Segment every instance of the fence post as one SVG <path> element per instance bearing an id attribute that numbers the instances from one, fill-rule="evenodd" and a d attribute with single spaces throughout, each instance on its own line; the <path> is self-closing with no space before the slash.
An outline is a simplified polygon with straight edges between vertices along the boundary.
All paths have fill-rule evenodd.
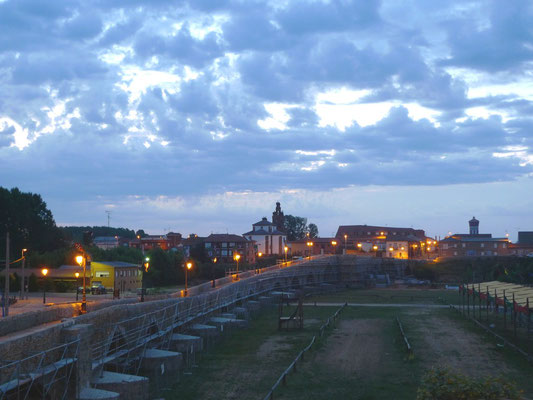
<path id="1" fill-rule="evenodd" d="M 480 283 L 478 283 L 478 292 L 479 308 L 479 320 L 481 321 L 482 304 L 481 303 L 481 292 Z"/>
<path id="2" fill-rule="evenodd" d="M 489 301 L 490 303 L 489 296 L 489 290 L 487 285 L 486 297 L 487 295 L 486 302 L 486 316 L 487 324 L 489 321 Z"/>
<path id="3" fill-rule="evenodd" d="M 504 306 L 504 330 L 506 330 L 507 326 L 507 302 L 506 295 L 506 291 L 504 288 L 503 292 Z"/>
<path id="4" fill-rule="evenodd" d="M 515 294 L 513 291 L 513 311 L 512 315 L 513 319 L 513 326 L 514 336 L 516 339 L 517 334 L 516 317 L 516 307 L 515 298 Z"/>

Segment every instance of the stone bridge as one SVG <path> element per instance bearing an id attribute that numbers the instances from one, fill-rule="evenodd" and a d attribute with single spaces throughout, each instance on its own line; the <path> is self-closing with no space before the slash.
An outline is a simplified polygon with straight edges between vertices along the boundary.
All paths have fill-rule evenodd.
<path id="1" fill-rule="evenodd" d="M 210 282 L 190 288 L 187 298 L 182 292 L 141 303 L 121 302 L 77 316 L 76 307 L 66 307 L 66 318 L 58 323 L 46 323 L 6 335 L 0 344 L 0 399 L 16 398 L 85 399 L 145 399 L 149 397 L 148 386 L 149 379 L 158 379 L 162 376 L 174 374 L 198 352 L 215 341 L 217 336 L 236 328 L 246 326 L 249 315 L 284 292 L 290 295 L 296 289 L 307 291 L 323 291 L 342 285 L 371 283 L 379 275 L 402 276 L 408 262 L 400 260 L 385 260 L 369 257 L 343 256 L 323 256 L 293 264 L 281 265 L 242 273 L 239 280 L 231 276 L 217 280 L 214 289 Z M 15 328 L 1 325 L 11 322 L 1 320 L 0 330 L 8 331 Z M 25 329 L 29 322 L 25 321 L 21 326 Z"/>

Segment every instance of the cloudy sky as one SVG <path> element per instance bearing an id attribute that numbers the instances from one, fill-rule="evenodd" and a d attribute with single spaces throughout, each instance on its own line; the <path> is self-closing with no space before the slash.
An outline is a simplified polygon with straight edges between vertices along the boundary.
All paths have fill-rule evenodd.
<path id="1" fill-rule="evenodd" d="M 183 233 L 246 232 L 261 216 L 269 216 L 278 200 L 286 213 L 303 216 L 316 223 L 322 236 L 328 236 L 341 224 L 369 224 L 423 228 L 432 236 L 467 230 L 467 220 L 474 215 L 481 220 L 480 230 L 502 236 L 507 232 L 514 238 L 517 230 L 533 230 L 533 7 L 530 0 L 490 1 L 303 0 L 299 1 L 209 0 L 171 1 L 161 0 L 0 0 L 0 185 L 41 194 L 60 225 L 107 225 L 106 209 L 111 211 L 111 224 L 159 233 L 171 230 Z"/>

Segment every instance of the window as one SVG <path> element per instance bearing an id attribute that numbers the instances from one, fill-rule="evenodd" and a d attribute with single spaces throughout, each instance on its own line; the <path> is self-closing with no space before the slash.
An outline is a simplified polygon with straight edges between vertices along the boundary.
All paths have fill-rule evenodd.
<path id="1" fill-rule="evenodd" d="M 227 243 L 225 242 L 224 241 L 221 245 L 222 248 L 226 248 L 227 247 Z"/>
<path id="2" fill-rule="evenodd" d="M 497 243 L 494 243 L 494 248 L 497 248 Z"/>
<path id="3" fill-rule="evenodd" d="M 211 242 L 206 242 L 205 244 L 205 248 L 211 248 L 212 245 Z"/>
<path id="4" fill-rule="evenodd" d="M 502 244 L 502 248 L 506 248 L 506 244 L 504 244 L 506 243 Z"/>
<path id="5" fill-rule="evenodd" d="M 466 246 L 466 244 L 464 243 L 462 243 L 462 247 L 465 248 Z"/>
<path id="6" fill-rule="evenodd" d="M 454 256 L 457 256 L 458 255 L 457 251 L 454 251 Z"/>
<path id="7" fill-rule="evenodd" d="M 483 244 L 482 242 L 480 245 L 481 248 L 484 248 L 485 246 L 484 242 Z"/>
<path id="8" fill-rule="evenodd" d="M 96 271 L 95 276 L 97 278 L 106 277 L 106 278 L 110 276 L 110 273 L 107 271 Z"/>
<path id="9" fill-rule="evenodd" d="M 457 244 L 454 244 L 454 248 L 457 248 Z M 455 252 L 455 254 L 456 254 L 456 253 Z"/>
<path id="10" fill-rule="evenodd" d="M 235 243 L 231 242 L 229 244 L 230 249 L 231 248 L 235 247 Z"/>
<path id="11" fill-rule="evenodd" d="M 228 254 L 227 250 L 222 250 L 221 253 L 222 256 L 227 256 L 227 252 Z"/>
<path id="12" fill-rule="evenodd" d="M 448 244 L 443 244 L 443 249 L 446 250 L 448 249 Z"/>

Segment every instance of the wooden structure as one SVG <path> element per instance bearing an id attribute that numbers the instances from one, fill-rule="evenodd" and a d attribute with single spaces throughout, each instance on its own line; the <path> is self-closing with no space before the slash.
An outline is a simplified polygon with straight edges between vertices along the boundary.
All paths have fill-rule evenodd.
<path id="1" fill-rule="evenodd" d="M 303 329 L 304 322 L 303 309 L 303 301 L 301 295 L 298 299 L 297 307 L 293 310 L 289 310 L 291 311 L 290 315 L 286 316 L 283 315 L 284 307 L 284 303 L 286 304 L 286 308 L 291 308 L 290 299 L 290 294 L 282 293 L 280 297 L 279 310 L 278 327 L 278 331 L 283 329 L 287 330 L 294 329 Z"/>

